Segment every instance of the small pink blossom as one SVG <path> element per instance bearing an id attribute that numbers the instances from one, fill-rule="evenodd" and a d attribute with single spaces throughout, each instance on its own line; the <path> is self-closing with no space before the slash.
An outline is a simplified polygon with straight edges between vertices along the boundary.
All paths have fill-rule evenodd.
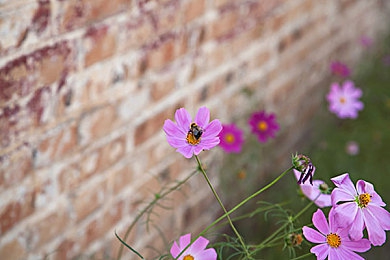
<path id="1" fill-rule="evenodd" d="M 188 234 L 181 236 L 179 240 L 179 244 L 177 244 L 175 240 L 170 250 L 171 255 L 175 258 L 184 250 L 185 250 L 180 256 L 177 260 L 185 260 L 189 259 L 194 260 L 217 260 L 217 255 L 216 250 L 212 248 L 206 249 L 206 247 L 209 242 L 210 241 L 201 236 L 194 241 L 187 249 L 185 249 L 191 242 L 191 234 Z"/>
<path id="2" fill-rule="evenodd" d="M 331 195 L 326 193 L 328 189 L 326 184 L 324 181 L 320 180 L 313 180 L 313 184 L 300 184 L 300 187 L 303 194 L 309 199 L 314 202 L 319 208 L 328 207 L 332 205 L 331 200 Z M 298 171 L 294 169 L 294 174 L 297 180 L 300 178 L 301 173 Z M 315 166 L 312 173 L 313 175 L 315 171 Z"/>
<path id="3" fill-rule="evenodd" d="M 374 246 L 381 246 L 386 240 L 386 230 L 390 230 L 390 214 L 387 210 L 383 208 L 386 204 L 382 200 L 380 196 L 375 192 L 374 187 L 371 183 L 360 180 L 356 183 L 356 189 L 353 184 L 348 173 L 330 179 L 336 186 L 331 195 L 332 205 L 333 205 L 338 223 L 342 227 L 350 226 L 349 234 L 354 241 L 363 238 L 363 229 L 367 227 L 367 231 L 369 239 Z"/>
<path id="4" fill-rule="evenodd" d="M 227 153 L 237 153 L 241 152 L 241 149 L 244 142 L 243 133 L 244 132 L 240 129 L 234 124 L 231 124 L 227 125 L 222 125 L 222 129 L 219 135 L 220 141 L 220 142 L 219 146 Z"/>
<path id="5" fill-rule="evenodd" d="M 348 141 L 350 142 L 347 142 L 346 146 L 345 150 L 346 148 L 346 153 L 353 156 L 357 155 L 359 152 L 359 144 L 357 142 L 353 141 Z"/>
<path id="6" fill-rule="evenodd" d="M 205 107 L 200 107 L 193 122 L 187 110 L 183 108 L 176 110 L 175 115 L 176 123 L 168 119 L 164 123 L 163 129 L 166 134 L 168 143 L 173 147 L 178 149 L 176 151 L 180 153 L 187 158 L 191 158 L 194 154 L 197 155 L 203 150 L 208 150 L 218 145 L 220 141 L 218 136 L 222 128 L 220 121 L 216 119 L 210 122 L 210 111 Z"/>
<path id="7" fill-rule="evenodd" d="M 360 40 L 360 44 L 364 47 L 366 48 L 370 48 L 373 44 L 374 43 L 373 39 L 367 36 L 368 35 L 365 35 L 361 36 Z"/>
<path id="8" fill-rule="evenodd" d="M 366 239 L 361 239 L 354 241 L 351 240 L 348 235 L 348 229 L 344 228 L 340 228 L 334 218 L 334 212 L 332 208 L 329 213 L 328 222 L 322 210 L 318 209 L 312 216 L 312 221 L 317 230 L 311 228 L 306 226 L 302 227 L 303 234 L 307 240 L 313 243 L 320 244 L 311 248 L 310 252 L 316 255 L 317 259 L 323 260 L 328 257 L 329 260 L 364 259 L 354 252 L 365 252 L 369 250 L 371 246 L 369 241 Z"/>
<path id="9" fill-rule="evenodd" d="M 332 84 L 329 92 L 326 97 L 329 104 L 329 110 L 340 118 L 342 119 L 349 118 L 354 119 L 358 117 L 358 112 L 364 108 L 364 104 L 358 99 L 362 96 L 362 90 L 355 87 L 353 82 L 348 80 L 344 82 L 341 87 L 337 82 Z"/>
<path id="10" fill-rule="evenodd" d="M 337 75 L 345 78 L 350 76 L 351 75 L 351 71 L 348 66 L 343 63 L 338 61 L 333 61 L 330 66 L 331 72 L 335 75 Z"/>
<path id="11" fill-rule="evenodd" d="M 275 137 L 275 133 L 279 130 L 279 126 L 276 120 L 276 116 L 272 113 L 268 114 L 264 111 L 259 111 L 253 113 L 249 120 L 249 125 L 251 126 L 251 130 L 253 134 L 257 135 L 258 140 L 262 143 L 266 142 L 269 138 L 273 138 Z"/>

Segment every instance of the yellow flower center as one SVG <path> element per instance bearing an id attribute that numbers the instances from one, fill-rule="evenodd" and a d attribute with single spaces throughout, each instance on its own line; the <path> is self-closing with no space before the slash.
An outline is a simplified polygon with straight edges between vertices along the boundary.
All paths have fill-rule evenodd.
<path id="1" fill-rule="evenodd" d="M 342 104 L 346 103 L 346 99 L 344 97 L 340 97 L 339 102 Z"/>
<path id="2" fill-rule="evenodd" d="M 227 133 L 224 138 L 224 139 L 226 142 L 232 144 L 230 143 L 234 143 L 235 139 L 234 135 L 230 133 Z"/>
<path id="3" fill-rule="evenodd" d="M 194 257 L 190 255 L 185 255 L 187 256 L 184 256 L 183 260 L 194 260 L 195 258 Z"/>
<path id="4" fill-rule="evenodd" d="M 366 193 L 362 194 L 360 194 L 359 197 L 359 206 L 362 207 L 366 207 L 369 203 L 371 201 L 371 197 L 370 194 Z"/>
<path id="5" fill-rule="evenodd" d="M 257 125 L 258 129 L 261 131 L 265 131 L 268 129 L 268 125 L 267 122 L 263 121 L 260 121 Z"/>
<path id="6" fill-rule="evenodd" d="M 339 235 L 338 237 L 338 235 L 334 233 L 331 233 L 326 236 L 327 242 L 330 246 L 334 248 L 338 248 L 341 244 L 341 239 Z"/>

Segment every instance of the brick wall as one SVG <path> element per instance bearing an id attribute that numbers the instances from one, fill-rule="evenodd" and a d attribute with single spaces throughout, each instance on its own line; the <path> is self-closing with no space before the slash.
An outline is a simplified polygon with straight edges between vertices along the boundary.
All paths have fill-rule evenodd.
<path id="1" fill-rule="evenodd" d="M 137 213 L 161 187 L 187 175 L 195 166 L 195 161 L 185 159 L 166 143 L 162 128 L 164 120 L 172 117 L 176 108 L 184 106 L 194 114 L 200 105 L 207 105 L 211 110 L 211 116 L 226 122 L 260 108 L 275 112 L 283 129 L 278 138 L 280 154 L 292 148 L 301 137 L 307 123 L 323 100 L 324 87 L 329 81 L 329 61 L 338 58 L 350 64 L 357 62 L 363 51 L 358 42 L 362 34 L 376 39 L 388 28 L 390 8 L 389 1 L 330 0 L 326 1 L 298 0 L 109 0 L 0 0 L 0 259 L 41 259 L 45 256 L 56 259 L 67 259 L 77 256 L 115 256 L 119 245 L 113 230 L 122 235 Z M 185 231 L 197 230 L 212 219 L 217 210 L 208 210 L 214 203 L 202 179 L 195 177 L 172 197 L 169 205 L 175 208 L 169 211 L 158 209 L 161 216 L 158 223 L 170 241 Z M 146 244 L 164 249 L 154 230 L 149 233 L 140 224 L 127 241 L 147 255 Z M 205 162 L 221 154 L 216 150 L 201 154 Z M 244 89 L 253 93 L 249 103 Z M 217 183 L 217 175 L 212 180 Z"/>

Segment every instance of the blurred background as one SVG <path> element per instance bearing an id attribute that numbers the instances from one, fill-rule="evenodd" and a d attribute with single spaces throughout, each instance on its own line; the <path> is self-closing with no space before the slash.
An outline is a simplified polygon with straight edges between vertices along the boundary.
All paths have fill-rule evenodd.
<path id="1" fill-rule="evenodd" d="M 289 167 L 292 153 L 301 152 L 310 156 L 317 169 L 315 178 L 326 180 L 347 171 L 354 182 L 361 178 L 373 183 L 386 203 L 389 197 L 386 159 L 389 152 L 389 41 L 386 37 L 389 32 L 390 2 L 383 0 L 364 1 L 344 0 L 315 1 L 307 0 L 154 0 L 0 0 L 0 259 L 115 259 L 120 245 L 113 232 L 123 237 L 138 212 L 166 188 L 184 178 L 197 167 L 194 159 L 187 160 L 168 145 L 162 129 L 165 119 L 173 119 L 176 108 L 184 107 L 194 116 L 199 107 L 205 105 L 210 109 L 212 119 L 218 118 L 223 123 L 235 123 L 245 131 L 245 143 L 241 154 L 225 154 L 219 147 L 200 155 L 214 184 L 229 208 Z M 197 174 L 167 199 L 133 229 L 126 241 L 149 259 L 168 252 L 169 245 L 182 234 L 199 232 L 222 213 L 201 176 Z M 356 120 L 341 120 L 328 111 L 325 97 L 331 83 L 346 80 L 331 72 L 330 65 L 334 60 L 345 64 L 353 71 L 349 77 L 363 92 L 364 107 Z M 275 139 L 261 145 L 249 131 L 248 122 L 251 113 L 262 110 L 275 114 L 280 127 Z M 287 207 L 294 213 L 307 202 L 299 198 L 295 179 L 288 174 L 278 185 L 258 199 L 275 203 L 289 201 Z M 239 222 L 239 228 L 250 241 L 256 241 L 276 227 L 259 214 L 258 221 Z M 285 259 L 289 253 L 278 248 L 265 252 L 263 259 Z M 387 245 L 367 253 L 367 258 L 384 259 Z M 134 259 L 134 255 L 126 249 L 122 259 Z M 296 249 L 297 256 L 308 252 L 308 244 L 303 244 L 302 252 Z M 311 215 L 311 211 L 301 220 L 306 225 Z M 354 154 L 345 150 L 353 144 Z"/>

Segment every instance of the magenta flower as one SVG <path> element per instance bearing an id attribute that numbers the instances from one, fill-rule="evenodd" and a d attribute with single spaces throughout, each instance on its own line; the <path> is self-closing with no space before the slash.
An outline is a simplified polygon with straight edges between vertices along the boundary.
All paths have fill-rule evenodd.
<path id="1" fill-rule="evenodd" d="M 331 63 L 330 68 L 332 73 L 336 75 L 338 75 L 342 77 L 349 77 L 351 74 L 351 72 L 348 66 L 343 63 L 342 63 L 338 61 L 335 61 Z"/>
<path id="2" fill-rule="evenodd" d="M 390 213 L 382 207 L 386 205 L 382 200 L 380 196 L 375 192 L 374 187 L 371 183 L 360 180 L 356 183 L 356 189 L 354 186 L 350 178 L 348 173 L 330 179 L 336 186 L 331 195 L 332 202 L 338 223 L 341 227 L 351 226 L 349 233 L 352 239 L 356 240 L 363 237 L 363 230 L 366 226 L 369 239 L 374 246 L 382 245 L 385 242 L 386 238 L 385 230 L 390 230 Z"/>
<path id="3" fill-rule="evenodd" d="M 253 134 L 257 135 L 259 141 L 263 143 L 267 141 L 268 138 L 273 138 L 275 137 L 275 133 L 279 130 L 279 126 L 276 120 L 276 116 L 272 113 L 268 114 L 264 111 L 260 111 L 252 114 L 251 118 L 249 119 L 249 123 L 251 127 L 251 130 Z"/>
<path id="4" fill-rule="evenodd" d="M 243 133 L 244 132 L 240 129 L 234 124 L 229 124 L 231 125 L 222 125 L 222 129 L 219 135 L 220 140 L 220 144 L 219 145 L 225 152 L 230 153 L 239 153 L 241 150 L 242 146 L 244 142 Z"/>
<path id="5" fill-rule="evenodd" d="M 318 207 L 322 208 L 324 207 L 328 207 L 332 205 L 331 200 L 331 195 L 327 193 L 329 189 L 327 185 L 324 181 L 320 180 L 313 180 L 313 184 L 301 184 L 300 187 L 303 194 L 309 199 L 315 203 Z M 300 178 L 301 172 L 298 171 L 294 169 L 294 174 L 297 180 L 301 179 Z M 315 166 L 312 172 L 313 175 L 315 171 Z"/>
<path id="6" fill-rule="evenodd" d="M 186 249 L 185 248 L 190 244 L 191 240 L 191 234 L 187 234 L 180 237 L 179 242 L 179 246 L 175 241 L 172 246 L 170 250 L 171 255 L 175 258 L 185 249 L 185 250 L 180 256 L 177 260 L 213 260 L 217 259 L 217 254 L 214 248 L 205 249 L 209 241 L 201 236 L 197 239 Z"/>
<path id="7" fill-rule="evenodd" d="M 165 121 L 163 129 L 166 134 L 168 143 L 173 147 L 178 149 L 176 151 L 180 153 L 187 158 L 191 158 L 193 154 L 198 155 L 203 150 L 208 150 L 218 145 L 220 141 L 218 135 L 222 128 L 220 121 L 216 119 L 209 123 L 210 117 L 210 111 L 205 107 L 200 107 L 193 122 L 191 117 L 187 111 L 183 108 L 176 110 L 175 115 L 176 123 L 168 119 Z"/>
<path id="8" fill-rule="evenodd" d="M 358 111 L 363 109 L 364 105 L 359 99 L 362 95 L 362 90 L 358 88 L 355 88 L 353 81 L 345 81 L 341 88 L 338 83 L 332 83 L 330 91 L 326 97 L 329 103 L 329 110 L 340 118 L 342 119 L 349 118 L 355 119 L 358 115 Z"/>
<path id="9" fill-rule="evenodd" d="M 327 256 L 329 260 L 364 259 L 354 252 L 365 252 L 369 250 L 371 246 L 369 241 L 366 239 L 360 239 L 356 241 L 352 241 L 348 236 L 348 229 L 339 228 L 334 219 L 333 207 L 329 213 L 329 224 L 323 212 L 319 209 L 313 214 L 312 221 L 314 225 L 319 231 L 306 226 L 302 227 L 303 234 L 307 240 L 313 243 L 320 244 L 311 248 L 310 252 L 316 255 L 318 259 L 324 260 Z"/>

